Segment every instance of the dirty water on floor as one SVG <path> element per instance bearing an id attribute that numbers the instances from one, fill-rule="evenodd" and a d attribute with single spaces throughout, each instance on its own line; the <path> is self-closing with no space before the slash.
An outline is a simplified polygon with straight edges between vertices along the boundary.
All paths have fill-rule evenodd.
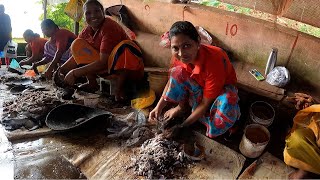
<path id="1" fill-rule="evenodd" d="M 61 137 L 46 137 L 35 139 L 29 139 L 26 141 L 17 142 L 17 141 L 10 142 L 6 136 L 4 127 L 0 124 L 0 179 L 4 179 L 8 180 L 13 179 L 86 179 L 86 177 L 74 166 L 65 159 L 62 155 L 68 152 L 71 148 L 78 149 L 71 146 L 73 143 L 77 144 L 77 141 L 72 142 L 67 140 L 61 141 Z M 0 119 L 2 122 L 3 116 L 3 105 L 4 101 L 16 97 L 10 94 L 7 86 L 1 83 L 0 86 Z M 0 70 L 0 74 L 6 70 L 2 67 Z"/>
<path id="2" fill-rule="evenodd" d="M 80 170 L 67 161 L 63 156 L 63 155 L 67 153 L 72 149 L 79 150 L 79 148 L 73 147 L 72 143 L 64 141 L 59 141 L 60 137 L 46 137 L 38 139 L 32 140 L 27 142 L 23 142 L 13 143 L 12 146 L 14 157 L 14 178 L 21 179 L 73 179 L 84 179 L 85 177 L 80 171 Z"/>
<path id="3" fill-rule="evenodd" d="M 80 170 L 67 161 L 63 156 L 72 150 L 81 151 L 81 148 L 76 145 L 72 146 L 81 140 L 70 141 L 63 137 L 58 136 L 52 137 L 46 137 L 38 139 L 28 139 L 28 141 L 20 142 L 8 142 L 3 132 L 3 126 L 1 129 L 0 134 L 1 138 L 0 153 L 1 151 L 0 160 L 0 175 L 1 179 L 87 179 L 80 171 Z"/>

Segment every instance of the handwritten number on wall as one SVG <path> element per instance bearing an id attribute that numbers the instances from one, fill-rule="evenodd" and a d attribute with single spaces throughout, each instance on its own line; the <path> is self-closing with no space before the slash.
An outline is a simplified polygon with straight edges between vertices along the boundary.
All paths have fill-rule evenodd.
<path id="1" fill-rule="evenodd" d="M 233 24 L 230 28 L 229 30 L 229 23 L 227 23 L 226 28 L 226 32 L 225 32 L 227 36 L 229 33 L 229 31 L 231 36 L 235 36 L 237 34 L 238 28 L 236 24 Z"/>

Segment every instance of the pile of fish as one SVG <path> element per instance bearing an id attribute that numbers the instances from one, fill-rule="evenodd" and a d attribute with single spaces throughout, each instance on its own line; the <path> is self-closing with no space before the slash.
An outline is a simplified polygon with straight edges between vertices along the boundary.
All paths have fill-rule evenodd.
<path id="1" fill-rule="evenodd" d="M 12 81 L 21 79 L 21 76 L 20 76 L 16 74 L 10 73 L 11 74 L 7 73 L 1 73 L 0 76 L 0 82 L 3 83 L 4 83 Z"/>
<path id="2" fill-rule="evenodd" d="M 1 123 L 4 125 L 7 130 L 12 130 L 17 129 L 23 126 L 30 130 L 36 129 L 38 127 L 44 122 L 45 117 L 50 110 L 59 105 L 63 103 L 56 97 L 55 92 L 47 91 L 27 91 L 13 99 L 5 101 L 3 107 L 3 119 Z"/>
<path id="3" fill-rule="evenodd" d="M 153 138 L 145 141 L 142 145 L 139 153 L 136 158 L 131 159 L 133 160 L 132 165 L 127 168 L 128 169 L 133 168 L 135 174 L 139 176 L 144 176 L 149 179 L 155 179 L 174 178 L 174 173 L 173 175 L 174 170 L 178 167 L 182 167 L 186 165 L 182 154 L 179 150 L 179 145 L 177 142 L 163 138 L 161 134 Z"/>
<path id="4" fill-rule="evenodd" d="M 134 112 L 129 113 L 126 118 L 116 117 L 111 123 L 109 128 L 107 128 L 108 135 L 107 138 L 116 139 L 124 139 L 126 140 L 124 145 L 127 147 L 132 147 L 139 146 L 146 141 L 146 140 L 154 137 L 154 133 L 151 128 L 150 125 L 147 124 L 147 120 L 145 116 L 142 112 L 138 111 L 134 111 Z"/>

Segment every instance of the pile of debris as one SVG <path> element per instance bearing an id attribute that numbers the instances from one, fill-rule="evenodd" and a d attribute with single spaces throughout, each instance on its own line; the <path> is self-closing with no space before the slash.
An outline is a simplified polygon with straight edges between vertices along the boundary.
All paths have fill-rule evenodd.
<path id="1" fill-rule="evenodd" d="M 186 165 L 182 154 L 179 150 L 179 145 L 177 142 L 166 139 L 163 138 L 161 134 L 155 137 L 144 142 L 141 147 L 139 153 L 136 158 L 133 159 L 133 164 L 126 169 L 133 168 L 135 174 L 140 176 L 144 176 L 149 179 L 170 178 L 174 178 L 174 173 L 175 168 L 179 167 L 183 167 Z"/>
<path id="2" fill-rule="evenodd" d="M 35 91 L 28 91 L 23 93 L 15 98 L 4 102 L 3 108 L 3 119 L 1 123 L 4 125 L 7 130 L 13 130 L 19 128 L 23 126 L 28 122 L 32 124 L 27 126 L 30 131 L 30 128 L 34 129 L 40 126 L 44 122 L 44 118 L 50 110 L 63 103 L 56 97 L 55 92 L 47 91 L 41 91 L 43 92 Z M 34 123 L 30 122 L 30 119 Z"/>
<path id="3" fill-rule="evenodd" d="M 297 110 L 301 110 L 306 108 L 312 105 L 317 103 L 312 96 L 308 95 L 309 94 L 299 93 L 294 93 L 294 96 L 292 96 L 286 97 L 287 101 L 292 104 L 294 105 Z"/>

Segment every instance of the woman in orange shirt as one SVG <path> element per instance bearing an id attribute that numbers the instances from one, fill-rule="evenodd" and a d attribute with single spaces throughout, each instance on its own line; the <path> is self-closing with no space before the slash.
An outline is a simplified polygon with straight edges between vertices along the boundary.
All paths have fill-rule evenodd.
<path id="1" fill-rule="evenodd" d="M 177 104 L 175 107 L 165 112 L 164 117 L 165 121 L 169 121 L 184 111 L 187 103 L 191 106 L 192 112 L 187 118 L 179 127 L 188 126 L 198 120 L 207 127 L 206 135 L 211 138 L 218 136 L 226 132 L 240 117 L 240 111 L 238 103 L 239 99 L 235 85 L 237 80 L 235 71 L 226 53 L 220 48 L 213 46 L 200 44 L 200 37 L 195 27 L 190 22 L 184 21 L 180 21 L 173 24 L 169 32 L 169 38 L 171 42 L 171 47 L 173 66 L 170 70 L 170 78 L 156 107 L 150 112 L 149 119 L 150 121 L 158 120 L 165 106 L 169 103 L 173 103 Z"/>
<path id="2" fill-rule="evenodd" d="M 100 2 L 96 0 L 88 0 L 83 6 L 85 18 L 88 26 L 84 28 L 77 39 L 72 43 L 71 48 L 72 57 L 61 67 L 59 74 L 61 79 L 64 77 L 64 82 L 70 86 L 74 85 L 77 78 L 85 76 L 87 78 L 88 82 L 80 86 L 80 89 L 92 92 L 98 90 L 99 86 L 96 80 L 97 76 L 109 79 L 114 82 L 115 86 L 110 88 L 114 89 L 115 100 L 118 101 L 126 98 L 125 85 L 138 82 L 144 77 L 144 67 L 139 47 L 129 38 L 123 28 L 116 22 L 111 19 L 104 16 L 104 9 Z"/>
<path id="3" fill-rule="evenodd" d="M 44 53 L 44 46 L 47 41 L 47 39 L 43 38 L 41 38 L 39 34 L 33 32 L 32 30 L 28 29 L 23 34 L 23 36 L 25 40 L 28 44 L 27 45 L 28 48 L 26 48 L 27 58 L 20 61 L 20 66 L 27 65 L 31 65 L 32 63 L 40 61 L 43 57 Z M 31 54 L 27 53 L 31 50 Z"/>
<path id="4" fill-rule="evenodd" d="M 61 65 L 67 61 L 70 57 L 71 56 L 70 51 L 70 47 L 72 43 L 77 37 L 75 34 L 70 31 L 66 29 L 59 28 L 58 25 L 56 25 L 54 21 L 50 19 L 46 19 L 41 22 L 41 27 L 43 34 L 51 38 L 45 43 L 44 50 L 44 58 L 40 61 L 33 64 L 33 69 L 37 69 L 35 68 L 40 65 L 49 64 L 44 74 L 47 79 L 52 79 L 52 75 L 54 71 L 58 68 L 58 65 Z"/>

